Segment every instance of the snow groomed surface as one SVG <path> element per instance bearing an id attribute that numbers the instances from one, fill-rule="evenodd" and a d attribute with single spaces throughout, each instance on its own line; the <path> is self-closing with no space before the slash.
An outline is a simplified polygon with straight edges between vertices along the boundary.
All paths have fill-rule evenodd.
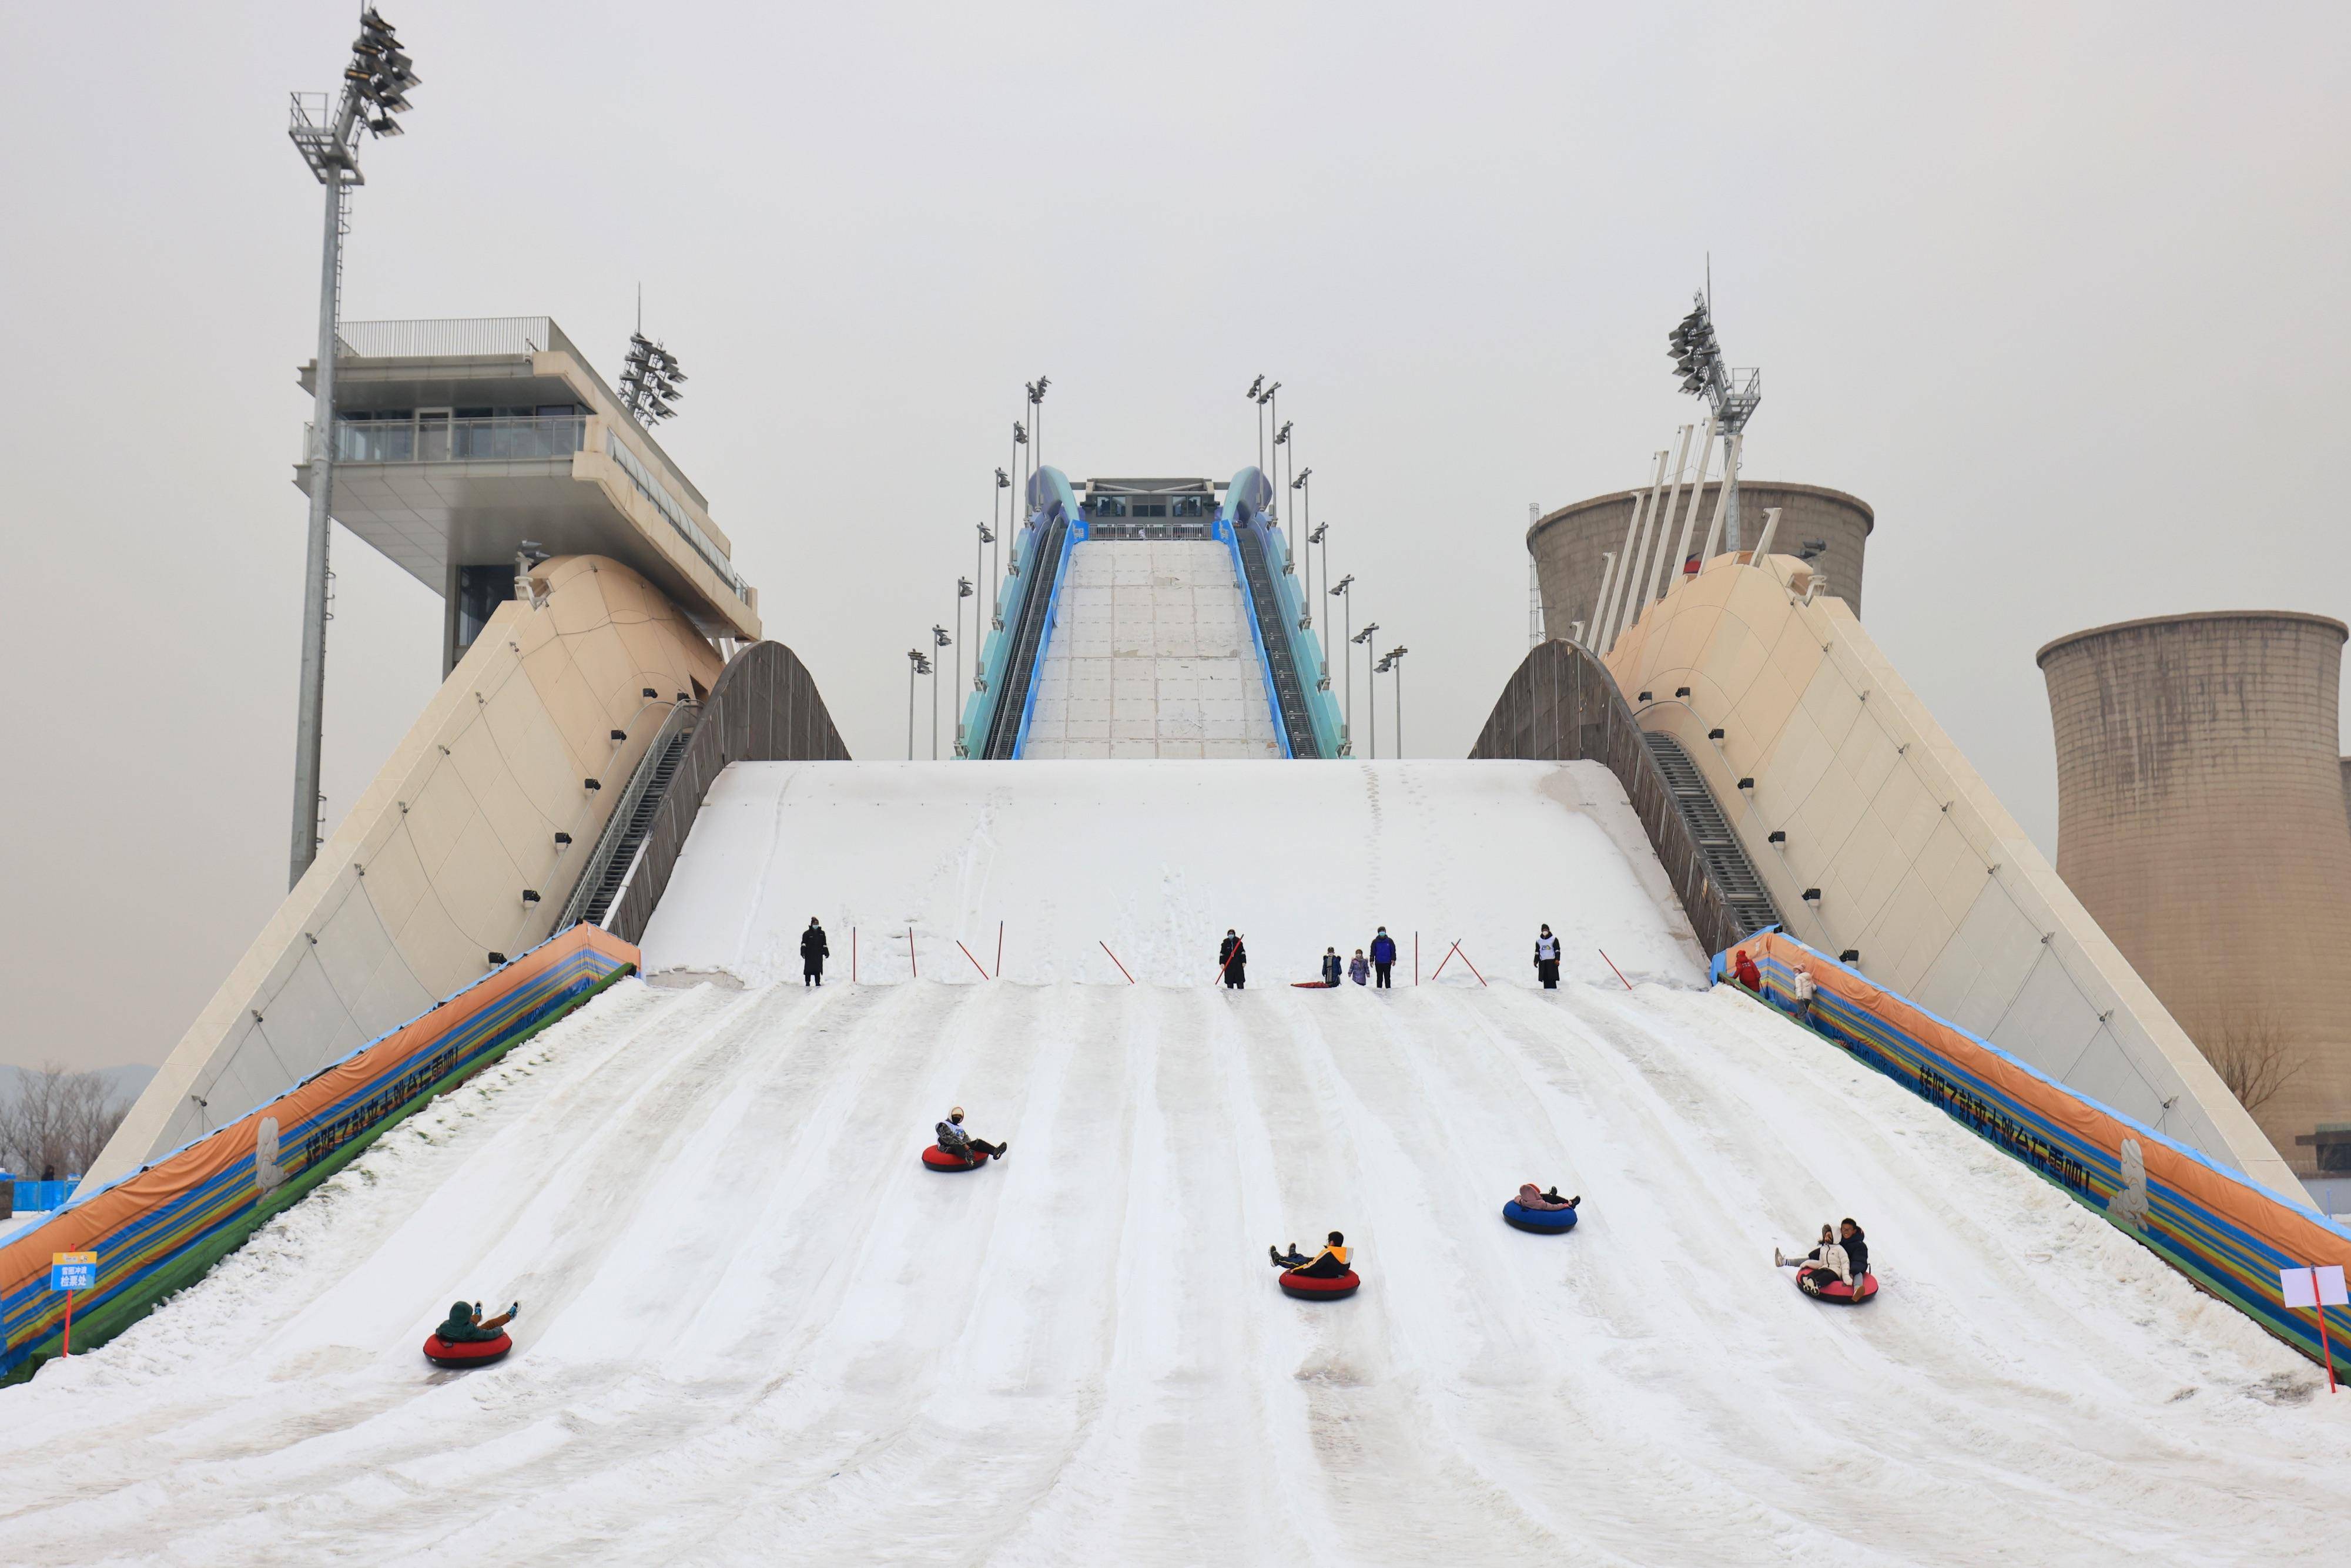
<path id="1" fill-rule="evenodd" d="M 386 1139 L 184 1295 L 113 1343 L 6 1396 L 0 1560 L 30 1563 L 1107 1563 L 2232 1562 L 2303 1560 L 2351 1511 L 2345 1422 L 2314 1369 L 1933 1108 L 1740 996 L 1674 988 L 1300 992 L 1062 985 L 666 989 L 630 980 Z M 1886 1295 L 1860 1312 L 1824 1309 L 1769 1266 L 1770 1251 L 1849 1211 L 1867 1224 Z M 522 1301 L 514 1355 L 476 1372 L 434 1373 L 414 1347 L 456 1297 Z M 1263 1248 L 1344 1228 L 1367 1283 L 1340 1303 L 1284 1300 Z M 950 1102 L 1017 1153 L 979 1177 L 939 1180 L 907 1154 Z M 1585 1194 L 1575 1233 L 1533 1238 L 1501 1224 L 1496 1203 L 1529 1178 Z"/>

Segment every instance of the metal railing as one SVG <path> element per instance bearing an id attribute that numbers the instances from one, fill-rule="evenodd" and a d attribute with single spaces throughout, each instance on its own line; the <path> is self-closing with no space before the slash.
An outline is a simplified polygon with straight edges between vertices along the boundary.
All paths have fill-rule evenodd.
<path id="1" fill-rule="evenodd" d="M 586 417 L 551 415 L 385 421 L 337 420 L 335 460 L 340 463 L 388 463 L 522 460 L 566 457 L 583 449 Z M 306 456 L 312 433 L 305 427 Z"/>
<path id="2" fill-rule="evenodd" d="M 458 319 L 343 322 L 336 329 L 340 353 L 363 358 L 411 358 L 523 355 L 551 348 L 554 332 L 549 317 L 539 316 L 515 318 Z"/>
<path id="3" fill-rule="evenodd" d="M 726 557 L 706 536 L 687 511 L 612 431 L 606 430 L 606 449 L 641 493 L 653 504 L 739 600 L 748 603 L 748 588 Z"/>

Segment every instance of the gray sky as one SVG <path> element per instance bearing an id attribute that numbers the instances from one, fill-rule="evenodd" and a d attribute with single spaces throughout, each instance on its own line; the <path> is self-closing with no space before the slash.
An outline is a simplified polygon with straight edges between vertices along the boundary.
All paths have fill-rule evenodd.
<path id="1" fill-rule="evenodd" d="M 2038 644 L 2082 625 L 2167 611 L 2275 606 L 2346 614 L 2335 521 L 2351 181 L 2350 24 L 2341 5 L 1421 7 L 472 5 L 402 0 L 390 9 L 425 79 L 403 140 L 370 146 L 347 266 L 349 319 L 549 313 L 612 374 L 641 279 L 647 318 L 694 377 L 665 444 L 710 498 L 777 637 L 808 660 L 855 756 L 904 755 L 904 649 L 948 614 L 1026 378 L 1050 373 L 1046 455 L 1072 474 L 1230 474 L 1255 456 L 1251 377 L 1276 376 L 1334 548 L 1386 643 L 1409 643 L 1405 737 L 1412 755 L 1462 756 L 1525 644 L 1525 510 L 1630 485 L 1694 405 L 1675 394 L 1662 345 L 1710 252 L 1726 350 L 1766 375 L 1746 472 L 1847 488 L 1874 504 L 1869 628 L 2044 848 L 2054 848 L 2053 771 Z M 16 743 L 0 777 L 0 934 L 13 960 L 0 1061 L 154 1061 L 167 1051 L 283 894 L 304 508 L 289 480 L 308 406 L 293 378 L 314 337 L 319 191 L 284 137 L 285 93 L 335 85 L 352 5 L 16 6 L 0 63 L 12 601 L 0 625 Z M 340 535 L 326 757 L 330 813 L 352 801 L 437 684 L 438 598 Z"/>

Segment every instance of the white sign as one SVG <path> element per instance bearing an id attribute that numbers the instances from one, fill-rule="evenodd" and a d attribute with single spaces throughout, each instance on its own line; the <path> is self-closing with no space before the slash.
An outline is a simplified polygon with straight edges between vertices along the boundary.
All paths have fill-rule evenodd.
<path id="1" fill-rule="evenodd" d="M 2345 1269 L 2340 1265 L 2314 1268 L 2292 1268 L 2281 1270 L 2281 1281 L 2284 1305 L 2289 1308 L 2314 1309 L 2322 1306 L 2351 1306 L 2351 1292 L 2347 1292 Z"/>

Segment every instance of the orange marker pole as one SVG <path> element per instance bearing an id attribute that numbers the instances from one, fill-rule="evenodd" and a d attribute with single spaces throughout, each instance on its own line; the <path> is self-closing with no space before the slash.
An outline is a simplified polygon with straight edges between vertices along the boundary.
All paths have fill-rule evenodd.
<path id="1" fill-rule="evenodd" d="M 66 1293 L 65 1314 L 61 1354 L 63 1357 L 70 1357 L 70 1335 L 74 1292 L 68 1290 Z M 2322 1332 L 2323 1330 L 2323 1311 L 2322 1312 Z"/>

